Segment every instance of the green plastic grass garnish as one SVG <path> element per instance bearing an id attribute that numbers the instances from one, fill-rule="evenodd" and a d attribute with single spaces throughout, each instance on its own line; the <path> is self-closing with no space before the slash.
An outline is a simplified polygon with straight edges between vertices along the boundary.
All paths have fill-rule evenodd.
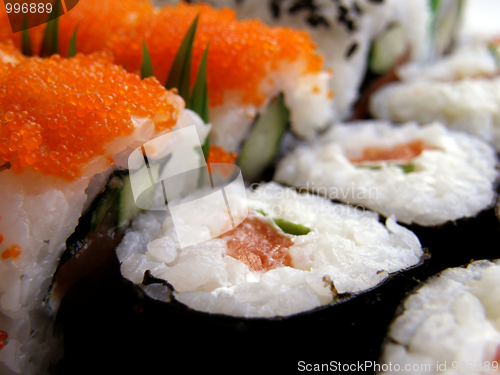
<path id="1" fill-rule="evenodd" d="M 21 38 L 21 51 L 23 55 L 28 56 L 32 56 L 33 54 L 32 48 L 31 45 L 31 39 L 29 34 L 27 20 L 27 16 L 23 17 L 23 28 Z"/>
<path id="2" fill-rule="evenodd" d="M 76 55 L 77 51 L 77 35 L 78 25 L 76 25 L 73 31 L 68 48 L 68 58 L 74 57 Z"/>
<path id="3" fill-rule="evenodd" d="M 199 15 L 198 14 L 189 28 L 178 50 L 174 60 L 165 85 L 166 89 L 177 88 L 180 96 L 183 98 L 186 103 L 190 103 L 190 77 L 191 71 L 192 49 Z"/>
<path id="4" fill-rule="evenodd" d="M 209 47 L 208 42 L 203 54 L 197 74 L 195 83 L 192 92 L 190 92 L 190 82 L 193 44 L 199 17 L 198 14 L 190 26 L 183 39 L 175 57 L 165 85 L 166 89 L 177 88 L 179 94 L 184 100 L 186 104 L 186 108 L 192 110 L 200 116 L 205 123 L 209 123 L 209 107 L 207 77 L 207 59 Z M 202 148 L 205 159 L 207 159 L 210 145 L 208 135 L 202 146 Z"/>
<path id="5" fill-rule="evenodd" d="M 58 18 L 57 16 L 59 12 L 59 1 L 54 2 L 52 13 L 51 11 L 45 30 L 42 42 L 42 48 L 40 52 L 40 57 L 49 57 L 54 54 L 59 54 L 58 37 L 59 34 L 58 29 Z M 55 14 L 56 18 L 52 19 Z"/>
<path id="6" fill-rule="evenodd" d="M 154 73 L 150 56 L 146 45 L 144 41 L 143 40 L 142 47 L 143 53 L 142 58 L 141 71 L 141 75 L 142 79 L 152 76 L 154 76 Z"/>
<path id="7" fill-rule="evenodd" d="M 205 123 L 208 123 L 209 119 L 208 112 L 209 108 L 208 99 L 207 76 L 207 59 L 209 44 L 207 44 L 203 55 L 200 64 L 196 80 L 191 97 L 191 99 L 187 107 L 197 113 L 198 113 Z"/>
<path id="8" fill-rule="evenodd" d="M 202 57 L 193 89 L 190 102 L 187 108 L 192 110 L 200 116 L 205 123 L 209 123 L 209 105 L 208 98 L 207 75 L 207 58 L 209 45 L 208 42 Z M 209 136 L 207 136 L 203 145 L 202 144 L 202 149 L 205 159 L 207 159 L 210 145 Z"/>

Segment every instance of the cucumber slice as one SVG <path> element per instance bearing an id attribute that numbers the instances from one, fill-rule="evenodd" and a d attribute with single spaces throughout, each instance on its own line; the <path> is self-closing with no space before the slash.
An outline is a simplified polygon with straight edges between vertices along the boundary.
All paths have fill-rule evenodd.
<path id="1" fill-rule="evenodd" d="M 269 166 L 279 151 L 280 142 L 287 128 L 289 121 L 290 113 L 284 102 L 283 95 L 278 95 L 269 105 L 265 113 L 259 115 L 253 128 L 249 136 L 243 145 L 239 158 L 238 163 L 245 181 L 256 181 L 262 174 L 267 166 Z"/>
<path id="2" fill-rule="evenodd" d="M 135 202 L 129 175 L 122 172 L 112 178 L 96 204 L 96 208 L 91 212 L 91 231 L 95 232 L 97 228 L 103 220 L 109 211 L 112 216 L 113 225 L 120 227 L 127 226 L 135 215 L 141 212 L 141 208 L 138 207 Z M 145 192 L 141 197 L 142 200 L 152 200 L 154 192 L 152 189 L 150 192 Z M 159 167 L 155 166 L 152 171 L 157 175 Z"/>
<path id="3" fill-rule="evenodd" d="M 405 53 L 407 48 L 404 28 L 399 23 L 392 23 L 387 29 L 372 42 L 369 67 L 370 71 L 376 74 L 382 75 L 389 71 Z"/>
<path id="4" fill-rule="evenodd" d="M 394 164 L 398 167 L 401 168 L 404 173 L 406 174 L 414 172 L 416 169 L 416 168 L 415 164 L 411 163 L 407 164 Z M 382 168 L 382 166 L 374 165 L 361 165 L 363 166 L 359 166 L 359 168 L 365 168 L 373 170 L 381 170 Z"/>
<path id="5" fill-rule="evenodd" d="M 128 225 L 132 218 L 142 210 L 140 207 L 147 208 L 153 203 L 155 191 L 154 188 L 147 189 L 151 183 L 149 179 L 139 181 L 145 186 L 139 187 L 139 190 L 144 192 L 138 197 L 138 202 L 140 206 L 137 205 L 133 194 L 129 173 L 122 176 L 122 187 L 117 198 L 118 209 L 117 218 L 117 227 Z M 161 169 L 168 160 L 165 162 L 163 161 L 159 163 L 150 164 L 148 169 L 155 181 L 158 180 Z M 145 165 L 144 168 L 148 168 Z"/>
<path id="6" fill-rule="evenodd" d="M 491 43 L 488 45 L 488 49 L 490 53 L 493 57 L 495 61 L 496 67 L 499 68 L 500 66 L 500 53 L 497 46 L 493 43 Z"/>
<path id="7" fill-rule="evenodd" d="M 120 177 L 114 176 L 110 181 L 106 187 L 104 192 L 100 196 L 95 208 L 92 212 L 91 218 L 90 231 L 95 233 L 98 227 L 105 217 L 107 212 L 112 208 L 115 203 L 121 189 L 121 185 L 122 183 Z"/>
<path id="8" fill-rule="evenodd" d="M 304 225 L 291 222 L 283 218 L 273 218 L 271 219 L 284 233 L 298 236 L 299 235 L 304 235 L 308 234 L 311 230 Z M 261 209 L 251 209 L 257 212 L 266 217 L 269 215 Z"/>
<path id="9" fill-rule="evenodd" d="M 282 218 L 276 218 L 272 219 L 277 226 L 285 233 L 298 236 L 300 235 L 304 235 L 308 234 L 311 230 L 303 225 L 294 223 Z"/>
<path id="10" fill-rule="evenodd" d="M 130 180 L 130 175 L 125 175 L 127 176 L 123 176 L 123 186 L 119 194 L 118 199 L 118 213 L 117 222 L 118 228 L 127 225 L 135 215 L 137 215 L 141 210 L 135 203 Z"/>

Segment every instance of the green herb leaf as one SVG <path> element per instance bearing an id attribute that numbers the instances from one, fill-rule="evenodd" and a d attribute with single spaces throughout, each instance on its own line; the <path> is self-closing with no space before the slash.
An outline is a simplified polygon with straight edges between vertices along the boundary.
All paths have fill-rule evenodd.
<path id="1" fill-rule="evenodd" d="M 27 56 L 31 56 L 33 55 L 31 43 L 31 40 L 28 29 L 27 17 L 25 15 L 23 18 L 23 27 L 21 39 L 21 51 L 23 55 Z"/>
<path id="2" fill-rule="evenodd" d="M 143 52 L 141 70 L 141 76 L 143 79 L 154 75 L 151 59 L 146 45 L 144 41 L 143 40 L 142 46 Z"/>
<path id="3" fill-rule="evenodd" d="M 304 235 L 308 234 L 311 230 L 308 228 L 300 224 L 293 223 L 289 221 L 282 218 L 275 218 L 273 220 L 280 229 L 284 232 L 288 234 L 295 235 Z"/>
<path id="4" fill-rule="evenodd" d="M 198 114 L 202 118 L 205 123 L 209 123 L 209 117 L 208 112 L 209 106 L 208 99 L 207 76 L 207 59 L 209 44 L 207 44 L 203 55 L 200 64 L 197 75 L 196 81 L 192 91 L 191 100 L 189 104 L 187 104 L 187 108 L 192 110 Z"/>
<path id="5" fill-rule="evenodd" d="M 78 27 L 79 25 L 77 24 L 74 29 L 71 37 L 68 49 L 68 58 L 70 58 L 75 56 L 77 52 L 77 44 L 76 46 L 77 38 L 77 33 Z"/>
<path id="6" fill-rule="evenodd" d="M 180 96 L 184 99 L 186 103 L 190 103 L 190 78 L 192 54 L 192 49 L 199 15 L 198 14 L 189 28 L 177 52 L 166 82 L 165 87 L 168 89 L 177 88 Z"/>
<path id="7" fill-rule="evenodd" d="M 48 57 L 54 54 L 59 54 L 58 39 L 58 18 L 56 18 L 59 12 L 59 1 L 55 1 L 53 7 L 52 11 L 49 16 L 49 21 L 47 22 L 42 42 L 42 48 L 40 54 L 41 57 Z"/>

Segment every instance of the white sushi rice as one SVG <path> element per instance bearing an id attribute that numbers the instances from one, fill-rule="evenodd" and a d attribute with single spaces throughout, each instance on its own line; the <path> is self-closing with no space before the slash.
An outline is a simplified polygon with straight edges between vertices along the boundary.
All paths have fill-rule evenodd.
<path id="1" fill-rule="evenodd" d="M 491 38 L 500 36 L 500 27 L 497 16 L 500 12 L 500 3 L 496 0 L 467 0 L 465 3 L 465 9 L 463 22 L 460 32 L 460 36 L 462 39 L 487 40 Z"/>
<path id="2" fill-rule="evenodd" d="M 110 173 L 117 168 L 127 168 L 127 158 L 130 153 L 145 142 L 166 132 L 157 132 L 153 122 L 149 119 L 133 117 L 134 131 L 128 137 L 120 137 L 106 145 L 106 155 L 95 157 L 87 164 L 80 177 L 71 182 L 52 176 L 46 176 L 27 167 L 22 173 L 13 173 L 9 168 L 0 172 L 0 232 L 4 237 L 1 250 L 17 244 L 22 250 L 18 259 L 0 261 L 0 328 L 8 333 L 8 339 L 0 353 L 0 373 L 4 364 L 10 373 L 34 374 L 44 371 L 51 360 L 57 359 L 60 348 L 57 344 L 57 338 L 52 336 L 52 321 L 60 301 L 51 300 L 50 305 L 44 302 L 60 257 L 66 247 L 65 242 L 77 226 L 79 218 L 105 184 Z M 202 140 L 206 136 L 210 127 L 204 126 L 202 121 L 195 113 L 185 109 L 180 115 L 176 128 L 197 124 Z M 107 156 L 113 157 L 115 163 L 113 167 L 109 167 Z"/>
<path id="3" fill-rule="evenodd" d="M 498 357 L 500 346 L 500 261 L 479 261 L 472 263 L 466 268 L 451 268 L 425 282 L 418 290 L 407 298 L 402 305 L 403 311 L 392 323 L 388 331 L 388 339 L 383 351 L 380 362 L 380 372 L 386 374 L 406 373 L 413 374 L 423 373 L 428 374 L 440 373 L 449 374 L 498 374 L 495 370 L 499 368 Z"/>
<path id="4" fill-rule="evenodd" d="M 495 199 L 494 184 L 497 178 L 495 150 L 487 144 L 464 133 L 449 130 L 438 122 L 423 126 L 413 123 L 396 126 L 383 121 L 367 121 L 335 125 L 316 142 L 300 146 L 281 160 L 275 173 L 274 180 L 293 186 L 315 191 L 330 198 L 353 204 L 360 204 L 387 217 L 394 215 L 397 221 L 428 226 L 436 225 L 466 217 L 472 217 L 493 204 Z M 425 150 L 411 161 L 416 170 L 407 174 L 397 165 L 397 161 L 375 162 L 380 169 L 374 170 L 353 164 L 350 159 L 360 157 L 366 147 L 390 148 L 398 144 L 410 142 L 419 138 L 435 149 Z"/>
<path id="5" fill-rule="evenodd" d="M 487 42 L 465 44 L 461 46 L 451 55 L 431 65 L 409 64 L 399 68 L 398 75 L 401 81 L 389 84 L 381 89 L 372 96 L 369 107 L 370 113 L 376 118 L 398 122 L 415 121 L 424 124 L 434 121 L 439 121 L 451 128 L 474 134 L 491 143 L 500 152 L 500 78 L 498 78 L 499 68 L 496 61 L 487 44 Z"/>
<path id="6" fill-rule="evenodd" d="M 452 53 L 438 60 L 431 64 L 424 64 L 416 62 L 407 63 L 399 67 L 396 72 L 399 79 L 405 82 L 428 81 L 435 81 L 448 82 L 457 81 L 464 78 L 473 78 L 478 77 L 491 78 L 498 74 L 500 70 L 493 54 L 487 44 L 483 42 L 471 42 L 462 44 L 456 47 Z"/>
<path id="7" fill-rule="evenodd" d="M 480 137 L 494 146 L 500 152 L 500 78 L 491 79 L 482 79 L 467 79 L 451 82 L 422 81 L 399 84 L 391 84 L 373 96 L 370 108 L 372 114 L 377 118 L 390 120 L 396 122 L 416 121 L 423 124 L 433 121 L 439 121 L 451 128 L 463 131 Z"/>
<path id="8" fill-rule="evenodd" d="M 248 206 L 251 212 L 262 220 L 279 217 L 311 229 L 307 235 L 288 235 L 294 243 L 289 249 L 293 267 L 284 266 L 266 271 L 251 271 L 246 264 L 228 255 L 228 237 L 216 238 L 182 249 L 179 244 L 175 228 L 171 217 L 165 213 L 147 212 L 138 216 L 117 249 L 122 275 L 136 284 L 141 284 L 147 269 L 155 277 L 165 280 L 173 286 L 175 299 L 192 308 L 200 311 L 245 317 L 262 317 L 285 316 L 313 309 L 333 302 L 337 293 L 358 293 L 377 286 L 392 273 L 398 272 L 418 264 L 423 254 L 418 238 L 410 231 L 398 225 L 393 218 L 389 218 L 385 225 L 379 222 L 377 214 L 345 205 L 335 204 L 321 197 L 308 194 L 300 194 L 293 189 L 283 187 L 275 183 L 267 183 L 247 193 Z M 154 297 L 167 301 L 164 288 L 154 284 L 143 288 Z M 198 233 L 213 229 L 200 226 Z M 331 281 L 336 291 L 332 291 Z"/>

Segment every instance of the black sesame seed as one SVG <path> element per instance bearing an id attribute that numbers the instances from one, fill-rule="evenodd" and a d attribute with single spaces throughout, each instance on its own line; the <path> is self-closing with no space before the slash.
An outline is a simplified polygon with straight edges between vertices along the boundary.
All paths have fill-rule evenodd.
<path id="1" fill-rule="evenodd" d="M 280 16 L 281 12 L 281 8 L 280 6 L 281 0 L 272 0 L 270 3 L 270 7 L 273 18 L 278 19 Z M 238 0 L 240 1 L 242 0 Z"/>
<path id="2" fill-rule="evenodd" d="M 322 25 L 326 27 L 329 27 L 329 22 L 322 16 L 318 14 L 313 13 L 307 18 L 307 22 L 312 26 L 317 26 Z"/>
<path id="3" fill-rule="evenodd" d="M 358 47 L 358 43 L 356 42 L 349 47 L 349 48 L 346 54 L 346 59 L 348 59 L 354 54 Z"/>
<path id="4" fill-rule="evenodd" d="M 349 31 L 354 31 L 356 30 L 356 26 L 354 22 L 351 20 L 347 20 L 346 24 Z"/>
<path id="5" fill-rule="evenodd" d="M 297 12 L 301 10 L 306 10 L 315 11 L 317 7 L 316 6 L 312 0 L 298 0 L 289 8 L 288 12 L 292 14 Z"/>
<path id="6" fill-rule="evenodd" d="M 339 9 L 340 17 L 344 17 L 348 14 L 349 10 L 348 8 L 342 5 L 341 5 L 337 8 Z"/>
<path id="7" fill-rule="evenodd" d="M 359 7 L 357 3 L 354 3 L 353 8 L 355 12 L 359 15 L 362 15 L 362 9 L 360 8 Z"/>

